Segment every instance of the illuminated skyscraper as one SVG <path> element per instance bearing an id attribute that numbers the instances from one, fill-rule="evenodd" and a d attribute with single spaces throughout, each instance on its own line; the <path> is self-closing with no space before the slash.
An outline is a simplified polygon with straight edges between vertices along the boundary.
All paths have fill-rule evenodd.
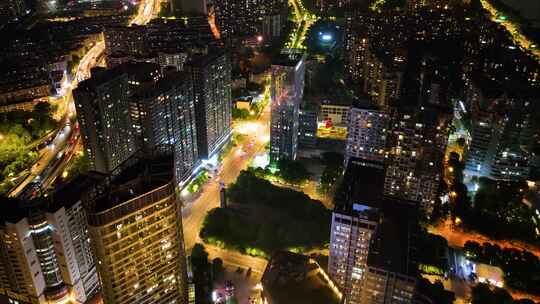
<path id="1" fill-rule="evenodd" d="M 86 221 L 86 215 L 80 199 L 81 192 L 86 188 L 88 180 L 79 178 L 47 199 L 38 199 L 28 202 L 24 202 L 13 199 L 1 203 L 7 208 L 1 213 L 0 230 L 0 287 L 5 295 L 10 299 L 10 303 L 37 303 L 42 304 L 73 303 L 83 303 L 99 291 L 99 282 L 96 270 L 94 257 L 91 252 Z"/>
<path id="2" fill-rule="evenodd" d="M 120 67 L 112 70 L 93 73 L 91 78 L 80 83 L 77 89 L 73 91 L 81 134 L 85 149 L 90 162 L 91 169 L 99 172 L 106 173 L 111 171 L 128 158 L 135 152 L 136 146 L 129 113 L 129 76 Z"/>
<path id="3" fill-rule="evenodd" d="M 283 55 L 273 60 L 272 66 L 271 85 L 271 124 L 270 157 L 271 161 L 276 162 L 282 159 L 288 159 L 292 160 L 296 159 L 298 144 L 299 109 L 303 96 L 305 68 L 305 58 L 297 54 Z"/>
<path id="4" fill-rule="evenodd" d="M 378 111 L 367 102 L 358 101 L 350 108 L 349 115 L 349 121 L 347 137 L 346 154 L 346 159 L 353 157 L 379 162 L 383 164 L 387 150 L 386 143 L 389 132 L 390 122 L 390 115 L 382 111 Z"/>
<path id="5" fill-rule="evenodd" d="M 328 272 L 342 293 L 347 304 L 360 304 L 362 282 L 366 269 L 370 242 L 379 222 L 380 216 L 378 205 L 382 199 L 382 190 L 384 179 L 384 173 L 379 164 L 359 159 L 350 159 L 343 180 L 344 180 L 336 195 L 336 206 L 332 214 L 332 222 L 330 239 Z"/>
<path id="6" fill-rule="evenodd" d="M 407 200 L 418 202 L 429 215 L 439 198 L 440 186 L 442 179 L 442 171 L 444 156 L 448 135 L 448 117 L 427 106 L 423 107 L 416 113 L 404 112 L 394 115 L 388 142 L 388 157 L 385 182 L 385 195 Z"/>
<path id="7" fill-rule="evenodd" d="M 510 96 L 499 88 L 490 91 L 489 87 L 479 86 L 483 82 L 478 81 L 469 87 L 469 94 L 467 102 L 471 104 L 473 121 L 471 129 L 471 141 L 468 151 L 465 156 L 465 176 L 489 177 L 496 180 L 513 181 L 521 181 L 528 178 L 532 159 L 535 154 L 532 148 L 536 142 L 533 134 L 538 128 L 538 120 L 535 116 L 537 105 L 534 101 L 534 97 L 520 96 Z"/>
<path id="8" fill-rule="evenodd" d="M 396 303 L 405 304 L 412 303 L 415 292 L 418 268 L 415 262 L 416 258 L 414 254 L 416 249 L 413 244 L 416 227 L 411 216 L 407 212 L 414 210 L 405 205 L 398 205 L 405 203 L 398 201 L 386 201 L 392 204 L 393 210 L 384 210 L 379 224 L 370 242 L 365 271 L 362 280 L 359 304 L 387 304 Z"/>
<path id="9" fill-rule="evenodd" d="M 98 262 L 97 267 L 102 285 L 103 295 L 105 303 L 124 304 L 139 303 L 168 304 L 176 303 L 187 304 L 187 287 L 186 260 L 184 250 L 181 204 L 177 196 L 177 185 L 174 177 L 172 148 L 164 155 L 155 154 L 151 156 L 136 155 L 115 171 L 119 175 L 111 175 L 89 193 L 85 199 L 88 209 L 88 225 L 94 253 Z"/>
<path id="10" fill-rule="evenodd" d="M 371 96 L 373 101 L 380 107 L 384 109 L 395 104 L 399 99 L 401 95 L 401 90 L 403 75 L 404 63 L 406 59 L 406 55 L 404 51 L 399 50 L 392 54 L 380 54 L 380 50 L 368 47 L 361 55 L 365 56 L 363 76 L 364 78 L 364 86 L 363 91 L 367 94 Z"/>
<path id="11" fill-rule="evenodd" d="M 151 150 L 160 145 L 171 144 L 175 149 L 175 172 L 177 181 L 181 184 L 190 177 L 197 162 L 198 158 L 194 99 L 191 78 L 187 75 L 175 72 L 161 79 L 147 88 L 143 88 L 134 94 L 130 99 L 130 115 L 137 141 L 139 146 L 146 150 Z"/>
<path id="12" fill-rule="evenodd" d="M 186 72 L 191 74 L 193 85 L 193 93 L 195 97 L 195 106 L 197 133 L 197 141 L 198 151 L 200 158 L 210 158 L 216 155 L 219 150 L 230 140 L 232 116 L 231 109 L 232 105 L 231 92 L 231 65 L 229 56 L 226 52 L 218 50 L 214 50 L 208 55 L 204 55 L 194 56 L 190 62 L 186 65 Z"/>
<path id="13" fill-rule="evenodd" d="M 286 0 L 222 0 L 218 1 L 214 1 L 214 5 L 217 27 L 219 28 L 222 38 L 228 43 L 233 38 L 258 34 L 264 35 L 264 39 L 269 40 L 279 38 L 286 23 L 288 6 Z"/>
<path id="14" fill-rule="evenodd" d="M 370 304 L 411 303 L 415 291 L 417 266 L 415 264 L 414 247 L 411 243 L 417 230 L 416 217 L 417 211 L 416 202 L 388 197 L 383 195 L 384 170 L 379 163 L 355 158 L 351 158 L 341 185 L 338 189 L 332 219 L 328 272 L 343 294 L 345 304 Z"/>

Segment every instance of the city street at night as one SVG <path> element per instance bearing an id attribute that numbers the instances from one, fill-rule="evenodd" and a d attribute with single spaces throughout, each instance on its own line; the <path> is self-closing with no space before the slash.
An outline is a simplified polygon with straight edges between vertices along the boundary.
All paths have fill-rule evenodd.
<path id="1" fill-rule="evenodd" d="M 540 23 L 537 0 L 0 0 L 0 281 L 0 304 L 540 304 Z"/>

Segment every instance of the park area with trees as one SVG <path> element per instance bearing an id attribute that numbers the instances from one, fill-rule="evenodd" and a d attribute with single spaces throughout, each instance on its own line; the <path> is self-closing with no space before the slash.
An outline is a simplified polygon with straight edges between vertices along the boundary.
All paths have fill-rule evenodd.
<path id="1" fill-rule="evenodd" d="M 311 174 L 307 169 L 301 162 L 296 160 L 294 161 L 284 159 L 280 159 L 275 166 L 268 166 L 264 169 L 260 167 L 251 167 L 248 169 L 252 174 L 258 178 L 290 185 L 300 186 L 306 182 L 309 178 Z"/>
<path id="2" fill-rule="evenodd" d="M 50 132 L 56 127 L 56 123 L 52 117 L 53 110 L 49 103 L 44 102 L 36 105 L 33 111 L 14 111 L 0 114 L 0 137 L 1 141 L 0 148 L 0 192 L 3 193 L 8 190 L 12 185 L 11 180 L 21 172 L 28 168 L 38 159 L 39 155 L 31 146 L 32 142 L 39 139 Z"/>
<path id="3" fill-rule="evenodd" d="M 536 295 L 540 295 L 540 260 L 532 252 L 508 248 L 503 249 L 496 245 L 488 243 L 480 244 L 469 240 L 464 247 L 465 255 L 470 259 L 479 262 L 499 267 L 503 270 L 505 285 L 515 290 L 531 293 Z"/>
<path id="4" fill-rule="evenodd" d="M 214 302 L 211 299 L 211 294 L 215 283 L 224 279 L 224 271 L 223 262 L 220 258 L 216 258 L 210 261 L 209 259 L 209 255 L 205 248 L 202 244 L 195 244 L 191 251 L 190 260 L 193 272 L 193 282 L 195 285 L 195 297 L 196 303 L 205 304 L 210 304 Z"/>
<path id="5" fill-rule="evenodd" d="M 512 297 L 505 289 L 494 287 L 487 284 L 482 283 L 476 285 L 472 290 L 472 304 L 496 304 L 536 304 L 531 300 L 526 299 L 514 300 Z"/>
<path id="6" fill-rule="evenodd" d="M 287 188 L 278 187 L 263 179 L 256 177 L 252 172 L 242 171 L 236 183 L 232 184 L 227 191 L 227 198 L 232 207 L 224 208 L 217 208 L 210 211 L 205 219 L 200 235 L 205 242 L 222 247 L 228 248 L 252 255 L 268 258 L 274 251 L 286 249 L 297 251 L 302 251 L 309 249 L 323 248 L 329 244 L 331 212 L 318 201 L 310 199 L 307 195 Z"/>
<path id="7" fill-rule="evenodd" d="M 538 239 L 535 233 L 535 226 L 532 220 L 533 216 L 533 210 L 521 202 L 528 189 L 526 182 L 499 182 L 486 178 L 479 178 L 474 181 L 478 186 L 477 192 L 469 192 L 467 187 L 463 182 L 463 171 L 464 167 L 463 162 L 459 161 L 459 157 L 455 157 L 451 155 L 449 164 L 453 170 L 453 183 L 449 189 L 455 196 L 452 206 L 452 215 L 461 219 L 462 224 L 464 228 L 476 231 L 494 239 L 515 239 L 529 243 L 534 245 L 538 245 Z"/>

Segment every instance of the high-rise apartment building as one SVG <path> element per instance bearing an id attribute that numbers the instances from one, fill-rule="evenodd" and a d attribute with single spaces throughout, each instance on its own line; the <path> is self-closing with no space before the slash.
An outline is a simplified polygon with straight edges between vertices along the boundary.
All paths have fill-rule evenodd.
<path id="1" fill-rule="evenodd" d="M 362 284 L 366 270 L 367 259 L 369 251 L 369 244 L 378 222 L 377 209 L 361 204 L 353 204 L 349 209 L 335 210 L 332 217 L 332 228 L 330 245 L 329 272 L 340 291 L 344 294 L 346 303 L 360 303 L 361 290 Z"/>
<path id="2" fill-rule="evenodd" d="M 199 156 L 208 159 L 216 155 L 219 150 L 230 140 L 231 134 L 231 124 L 232 118 L 231 109 L 232 105 L 231 88 L 231 64 L 229 56 L 226 52 L 219 50 L 215 50 L 206 55 L 202 55 L 194 56 L 191 61 L 187 64 L 186 70 L 191 76 L 193 84 L 193 91 L 195 99 L 195 107 L 197 132 L 197 144 Z"/>
<path id="3" fill-rule="evenodd" d="M 172 146 L 167 149 L 158 149 L 150 156 L 136 155 L 116 170 L 117 175 L 110 175 L 85 196 L 84 201 L 88 208 L 88 227 L 94 253 L 97 260 L 97 268 L 102 285 L 104 303 L 126 304 L 131 303 L 151 303 L 156 304 L 187 303 L 187 277 L 182 228 L 181 203 L 177 196 L 177 183 L 174 177 L 174 161 L 172 155 Z"/>
<path id="4" fill-rule="evenodd" d="M 273 60 L 272 64 L 271 79 L 271 122 L 270 157 L 271 161 L 276 162 L 282 159 L 296 159 L 298 144 L 299 108 L 303 97 L 305 68 L 305 58 L 297 54 L 283 54 Z"/>
<path id="5" fill-rule="evenodd" d="M 345 13 L 344 41 L 343 54 L 345 59 L 345 67 L 351 79 L 356 83 L 363 79 L 363 67 L 367 50 L 369 46 L 369 38 L 366 27 L 363 24 L 362 15 L 356 10 L 350 10 Z"/>
<path id="6" fill-rule="evenodd" d="M 385 112 L 377 110 L 366 101 L 358 101 L 354 103 L 350 109 L 349 114 L 349 120 L 347 138 L 346 151 L 345 155 L 347 159 L 354 157 L 384 163 L 387 150 L 387 140 L 390 130 L 390 122 L 391 118 L 389 114 Z"/>
<path id="7" fill-rule="evenodd" d="M 453 72 L 457 67 L 451 67 L 448 62 L 443 62 L 437 58 L 429 55 L 424 55 L 420 61 L 418 75 L 418 104 L 433 107 L 441 112 L 451 114 L 452 108 L 450 98 L 451 92 L 451 86 L 455 86 L 456 79 L 453 79 L 452 75 L 460 75 Z"/>
<path id="8" fill-rule="evenodd" d="M 281 0 L 223 0 L 221 1 L 214 1 L 216 23 L 223 39 L 229 41 L 233 38 L 258 34 L 262 34 L 269 40 L 279 37 L 287 19 L 287 1 Z"/>
<path id="9" fill-rule="evenodd" d="M 442 179 L 442 170 L 448 133 L 448 117 L 426 106 L 421 106 L 420 112 L 414 114 L 409 112 L 399 112 L 394 115 L 388 142 L 388 157 L 385 182 L 385 195 L 396 197 L 405 200 L 418 202 L 429 215 L 439 198 L 440 186 Z"/>
<path id="10" fill-rule="evenodd" d="M 306 107 L 299 110 L 298 143 L 299 147 L 312 148 L 316 146 L 317 142 L 317 113 L 315 109 L 311 109 Z"/>
<path id="11" fill-rule="evenodd" d="M 172 145 L 175 149 L 175 168 L 176 178 L 180 185 L 185 183 L 191 176 L 199 157 L 197 144 L 196 113 L 195 98 L 191 74 L 172 72 L 162 77 L 158 64 L 139 62 L 131 62 L 122 64 L 110 70 L 92 70 L 93 77 L 84 83 L 76 90 L 75 95 L 83 142 L 88 153 L 93 169 L 103 173 L 109 173 L 139 149 L 150 151 L 161 145 Z M 223 131 L 216 126 L 230 125 L 230 119 L 226 122 L 212 120 L 224 116 L 225 107 L 213 108 L 210 104 L 212 130 Z M 222 98 L 214 94 L 207 97 L 219 105 Z M 226 90 L 226 87 L 217 88 L 213 90 Z M 122 149 L 125 145 L 130 149 Z"/>
<path id="12" fill-rule="evenodd" d="M 381 54 L 368 48 L 365 53 L 364 69 L 363 73 L 364 81 L 364 93 L 368 94 L 377 105 L 382 108 L 393 105 L 400 98 L 404 66 L 406 55 L 403 51 L 399 50 L 391 54 Z"/>
<path id="13" fill-rule="evenodd" d="M 146 38 L 146 34 L 147 32 L 146 27 L 135 25 L 131 27 L 118 26 L 106 28 L 104 31 L 105 48 L 107 56 L 117 53 L 136 56 L 142 56 L 146 54 L 148 46 L 148 42 Z"/>
<path id="14" fill-rule="evenodd" d="M 332 220 L 328 271 L 333 280 L 343 294 L 345 304 L 369 304 L 412 303 L 416 283 L 417 267 L 414 263 L 415 255 L 413 243 L 417 227 L 416 222 L 417 203 L 389 197 L 383 195 L 384 170 L 380 163 L 355 158 L 351 158 L 348 164 L 342 183 L 337 191 Z"/>
<path id="15" fill-rule="evenodd" d="M 498 180 L 509 181 L 521 181 L 526 179 L 529 175 L 533 155 L 532 151 L 535 141 L 533 134 L 539 128 L 535 115 L 537 106 L 532 99 L 524 96 L 511 96 L 507 93 L 497 90 L 491 93 L 486 87 L 480 88 L 472 82 L 466 102 L 470 105 L 472 113 L 471 142 L 465 157 L 465 175 L 469 177 L 475 176 L 480 177 L 487 177 Z"/>
<path id="16" fill-rule="evenodd" d="M 187 53 L 183 52 L 159 52 L 158 55 L 158 62 L 162 70 L 169 67 L 172 67 L 176 69 L 176 71 L 183 71 L 184 64 L 188 61 L 188 57 Z"/>
<path id="17" fill-rule="evenodd" d="M 388 200 L 384 203 L 393 205 L 383 211 L 382 219 L 377 227 L 370 243 L 365 272 L 361 285 L 360 304 L 374 304 L 413 303 L 419 266 L 415 264 L 415 252 L 414 243 L 416 226 L 410 213 L 414 209 L 399 201 Z"/>
<path id="18" fill-rule="evenodd" d="M 130 115 L 138 145 L 144 149 L 151 150 L 160 145 L 170 144 L 174 146 L 175 158 L 175 172 L 177 181 L 181 184 L 191 176 L 198 159 L 196 129 L 195 109 L 192 82 L 189 75 L 178 73 L 173 73 L 161 79 L 149 87 L 138 90 L 130 99 Z"/>
<path id="19" fill-rule="evenodd" d="M 418 104 L 407 107 L 403 106 L 399 108 L 391 107 L 389 112 L 379 110 L 368 101 L 356 101 L 350 110 L 345 161 L 352 157 L 376 162 L 385 167 L 384 195 L 418 202 L 429 215 L 438 201 L 441 182 L 443 161 L 449 132 L 450 116 L 442 97 L 431 103 L 436 98 L 427 98 L 421 100 Z"/>
<path id="20" fill-rule="evenodd" d="M 337 103 L 330 100 L 322 100 L 320 104 L 320 121 L 324 121 L 331 122 L 333 126 L 347 126 L 348 122 L 348 117 L 351 106 L 349 103 Z"/>
<path id="21" fill-rule="evenodd" d="M 2 214 L 0 226 L 0 286 L 7 297 L 14 303 L 62 303 L 83 303 L 98 292 L 100 287 L 94 258 L 91 252 L 86 221 L 86 214 L 80 199 L 80 194 L 88 185 L 89 180 L 80 178 L 46 199 L 38 199 L 28 202 L 24 202 L 13 199 L 3 202 L 6 208 Z"/>
<path id="22" fill-rule="evenodd" d="M 477 113 L 477 117 L 471 127 L 471 142 L 466 156 L 465 169 L 465 174 L 473 176 L 481 176 L 488 177 L 491 173 L 491 165 L 494 163 L 499 144 L 500 137 L 501 137 L 504 124 L 500 117 L 491 113 Z"/>
<path id="23" fill-rule="evenodd" d="M 353 304 L 360 303 L 361 289 L 366 269 L 370 242 L 379 222 L 380 216 L 378 205 L 382 199 L 382 188 L 384 180 L 384 173 L 380 164 L 358 159 L 350 159 L 347 168 L 342 184 L 336 195 L 336 206 L 332 214 L 332 222 L 330 239 L 328 272 L 342 293 L 347 304 Z"/>
<path id="24" fill-rule="evenodd" d="M 172 20 L 170 19 L 155 19 L 145 26 L 120 26 L 106 27 L 104 32 L 107 60 L 107 65 L 110 69 L 119 63 L 136 60 L 139 61 L 150 61 L 159 63 L 162 68 L 169 66 L 181 67 L 185 62 L 187 54 L 198 53 L 206 53 L 209 47 L 217 43 L 211 29 L 206 16 L 202 15 L 200 16 L 192 16 L 185 18 Z"/>
<path id="25" fill-rule="evenodd" d="M 105 173 L 111 171 L 131 156 L 137 148 L 131 126 L 131 121 L 129 113 L 129 78 L 122 68 L 116 68 L 112 70 L 93 73 L 91 78 L 80 83 L 78 87 L 73 93 L 83 142 L 92 170 Z"/>
<path id="26" fill-rule="evenodd" d="M 350 77 L 355 83 L 359 83 L 360 81 L 364 80 L 364 64 L 366 57 L 367 49 L 369 44 L 367 36 L 355 35 L 350 38 L 352 41 L 348 43 L 351 45 L 351 50 L 347 54 L 347 62 L 346 67 Z"/>

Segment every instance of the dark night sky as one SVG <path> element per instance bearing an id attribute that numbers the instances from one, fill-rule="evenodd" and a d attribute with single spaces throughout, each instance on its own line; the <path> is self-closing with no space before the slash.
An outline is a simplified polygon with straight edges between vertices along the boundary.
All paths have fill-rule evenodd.
<path id="1" fill-rule="evenodd" d="M 521 14 L 532 21 L 537 25 L 540 25 L 540 0 L 502 0 L 506 3 L 521 11 Z"/>

